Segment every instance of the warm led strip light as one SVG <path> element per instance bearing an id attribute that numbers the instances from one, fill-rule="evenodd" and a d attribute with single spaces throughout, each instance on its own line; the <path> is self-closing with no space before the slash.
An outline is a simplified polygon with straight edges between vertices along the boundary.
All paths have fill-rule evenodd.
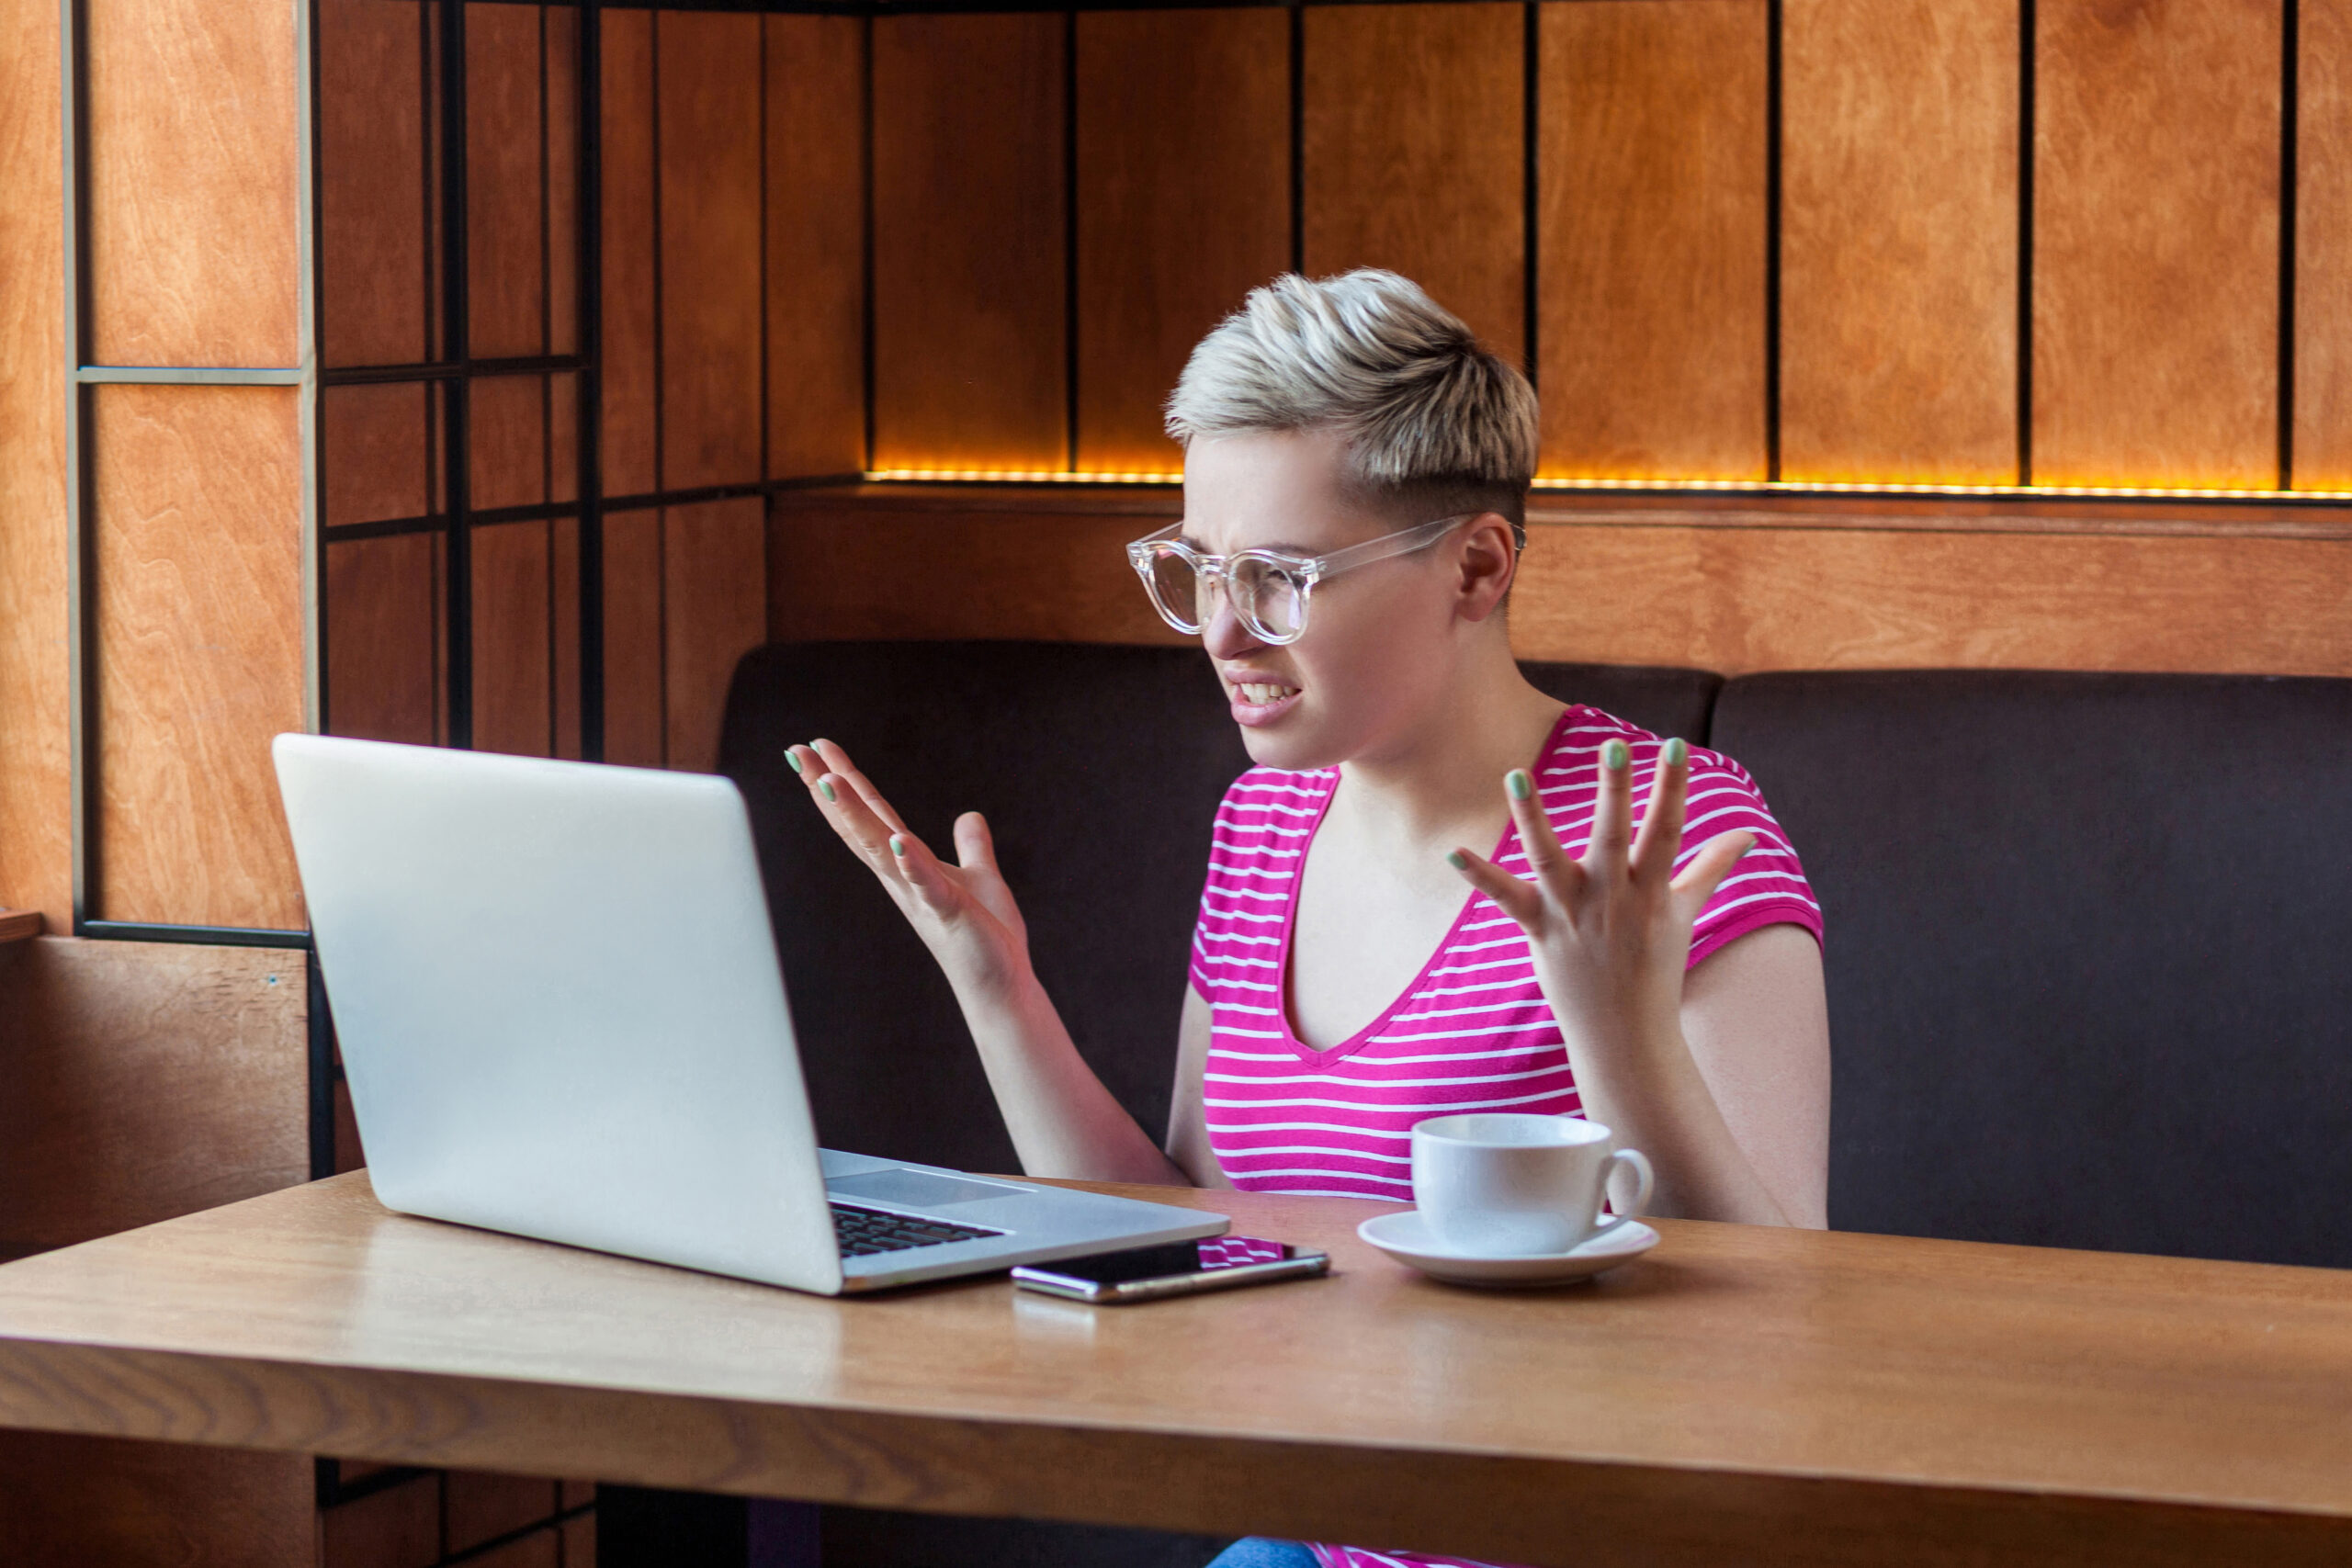
<path id="1" fill-rule="evenodd" d="M 1532 484 L 1536 491 L 1626 492 L 1705 492 L 1744 494 L 1840 495 L 2010 499 L 2128 499 L 2166 501 L 2300 502 L 2352 504 L 2352 491 L 2109 486 L 1898 483 L 1822 481 L 1751 481 L 1710 479 L 1537 478 Z M 871 482 L 916 481 L 921 482 L 1180 485 L 1182 473 L 1142 472 L 922 468 L 868 470 L 863 478 Z"/>

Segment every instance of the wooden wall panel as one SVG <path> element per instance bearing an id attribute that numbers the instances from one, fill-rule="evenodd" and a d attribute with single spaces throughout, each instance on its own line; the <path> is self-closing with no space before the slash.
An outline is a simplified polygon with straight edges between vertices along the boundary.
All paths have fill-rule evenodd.
<path id="1" fill-rule="evenodd" d="M 0 1511 L 9 1521 L 0 1552 L 4 1568 L 146 1568 L 166 1562 L 176 1568 L 316 1568 L 315 1472 L 308 1456 L 65 1435 L 0 1431 Z"/>
<path id="2" fill-rule="evenodd" d="M 1783 13 L 1781 469 L 1783 479 L 1848 481 L 2005 484 L 2017 481 L 2020 0 L 1787 0 Z"/>
<path id="3" fill-rule="evenodd" d="M 426 333 L 431 288 L 426 262 L 423 19 L 426 8 L 411 0 L 322 0 L 318 7 L 320 226 L 323 304 L 321 348 L 324 364 L 339 366 L 415 362 L 428 357 Z"/>
<path id="4" fill-rule="evenodd" d="M 418 516 L 430 511 L 431 482 L 427 388 L 422 384 L 385 383 L 324 388 L 321 396 L 322 471 L 325 522 L 330 525 Z"/>
<path id="5" fill-rule="evenodd" d="M 543 220 L 547 239 L 548 353 L 569 354 L 578 352 L 578 165 L 575 154 L 579 111 L 577 8 L 570 6 L 543 6 L 547 170 Z"/>
<path id="6" fill-rule="evenodd" d="M 1067 460 L 1064 198 L 1064 17 L 1035 15 L 890 15 L 873 22 L 873 166 L 876 454 L 876 467 L 1060 469 Z"/>
<path id="7" fill-rule="evenodd" d="M 480 357 L 517 356 L 546 353 L 543 245 L 547 238 L 542 177 L 541 7 L 476 0 L 465 7 L 469 288 L 468 319 L 470 352 Z"/>
<path id="8" fill-rule="evenodd" d="M 327 730 L 336 735 L 421 744 L 435 744 L 438 732 L 436 667 L 440 588 L 436 572 L 437 536 L 411 534 L 330 544 L 326 548 Z"/>
<path id="9" fill-rule="evenodd" d="M 1082 470 L 1170 472 L 1182 469 L 1182 453 L 1163 433 L 1160 410 L 1194 344 L 1249 292 L 1290 266 L 1288 17 L 1277 9 L 1081 12 L 1077 22 L 1078 414 L 1075 465 Z"/>
<path id="10" fill-rule="evenodd" d="M 656 234 L 654 162 L 653 12 L 614 8 L 602 23 L 601 250 L 603 271 L 601 470 L 608 495 L 644 494 L 658 487 Z"/>
<path id="11" fill-rule="evenodd" d="M 272 735 L 305 728 L 300 545 L 300 438 L 295 389 L 113 385 L 94 399 L 96 661 L 95 682 L 100 799 L 95 824 L 99 869 L 96 915 L 111 919 L 285 928 L 306 923 L 267 750 Z"/>
<path id="12" fill-rule="evenodd" d="M 1542 473 L 1573 477 L 1762 479 L 1766 477 L 1766 202 L 1768 11 L 1765 0 L 1598 0 L 1542 6 L 1539 342 L 1544 410 Z"/>
<path id="13" fill-rule="evenodd" d="M 2352 5 L 2344 0 L 2301 0 L 2299 10 L 2298 130 L 2292 481 L 2298 488 L 2352 490 Z"/>
<path id="14" fill-rule="evenodd" d="M 477 510 L 537 503 L 548 500 L 548 423 L 544 377 L 475 378 L 469 383 L 469 492 L 471 504 Z"/>
<path id="15" fill-rule="evenodd" d="M 41 910 L 51 931 L 71 929 L 71 803 L 67 720 L 67 614 L 60 213 L 58 7 L 30 3 L 0 6 L 0 167 L 9 172 L 0 186 L 0 906 Z"/>
<path id="16" fill-rule="evenodd" d="M 770 477 L 855 473 L 865 468 L 863 265 L 863 156 L 860 138 L 851 132 L 861 118 L 864 66 L 863 24 L 855 17 L 775 15 L 762 18 L 766 140 L 765 202 L 768 467 Z"/>
<path id="17" fill-rule="evenodd" d="M 299 951 L 43 938 L 0 947 L 0 1052 L 8 1063 L 7 1092 L 0 1095 L 0 1256 L 21 1256 L 241 1200 L 308 1179 L 306 955 Z"/>
<path id="18" fill-rule="evenodd" d="M 550 659 L 552 685 L 554 755 L 570 760 L 582 759 L 582 698 L 580 645 L 580 524 L 576 517 L 562 517 L 551 521 L 550 619 Z"/>
<path id="19" fill-rule="evenodd" d="M 616 763 L 658 767 L 663 763 L 665 740 L 662 513 L 652 511 L 610 513 L 604 519 L 605 761 Z"/>
<path id="20" fill-rule="evenodd" d="M 99 364 L 290 366 L 299 362 L 297 62 L 292 6 L 214 0 L 87 0 L 88 248 L 91 347 Z"/>
<path id="21" fill-rule="evenodd" d="M 752 15 L 673 11 L 659 13 L 660 212 L 663 485 L 672 489 L 755 480 L 762 477 L 761 91 L 760 20 Z"/>
<path id="22" fill-rule="evenodd" d="M 2038 8 L 2032 352 L 2032 477 L 2041 483 L 2258 487 L 2277 482 L 2278 220 L 2282 0 L 2041 0 Z"/>
<path id="23" fill-rule="evenodd" d="M 545 757 L 553 753 L 551 679 L 552 555 L 549 525 L 542 520 L 477 527 L 471 533 L 474 745 L 480 750 Z"/>
<path id="24" fill-rule="evenodd" d="M 1660 507 L 1656 522 L 1568 523 L 1577 509 L 1537 507 L 1511 612 L 1513 642 L 1522 658 L 1692 666 L 1730 673 L 1820 668 L 2018 668 L 2352 675 L 2352 538 L 2030 531 L 1939 511 L 1905 516 L 1894 506 L 1885 527 L 1844 520 L 1770 525 L 1722 523 L 1695 509 Z M 771 533 L 772 635 L 778 639 L 994 637 L 1125 643 L 1182 643 L 1149 610 L 1119 547 L 1150 528 L 1154 518 L 993 498 L 986 507 L 808 498 L 776 508 Z M 1040 558 L 1058 562 L 1049 584 L 1034 569 Z"/>
<path id="25" fill-rule="evenodd" d="M 1304 268 L 1313 276 L 1370 265 L 1403 272 L 1463 319 L 1496 351 L 1517 363 L 1525 361 L 1524 11 L 1506 3 L 1316 6 L 1306 11 L 1303 96 Z"/>
<path id="26" fill-rule="evenodd" d="M 672 509 L 665 519 L 663 572 L 668 611 L 663 619 L 667 765 L 706 772 L 716 768 L 727 687 L 739 658 L 765 640 L 767 573 L 764 504 L 758 497 Z"/>
<path id="27" fill-rule="evenodd" d="M 1172 519 L 1163 516 L 1060 514 L 996 510 L 960 512 L 912 506 L 831 507 L 815 502 L 775 509 L 769 532 L 770 635 L 776 640 L 963 637 L 1163 644 L 1190 642 L 1158 618 L 1125 557 L 1124 545 Z M 1051 573 L 1037 570 L 1040 559 L 1055 562 Z"/>

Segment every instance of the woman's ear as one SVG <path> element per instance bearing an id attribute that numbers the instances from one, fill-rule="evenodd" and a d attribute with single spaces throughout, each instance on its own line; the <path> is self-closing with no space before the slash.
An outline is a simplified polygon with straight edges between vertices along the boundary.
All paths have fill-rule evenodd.
<path id="1" fill-rule="evenodd" d="M 1473 622 L 1484 622 L 1501 605 L 1515 579 L 1518 557 L 1511 523 L 1498 513 L 1484 513 L 1464 526 L 1460 555 L 1458 593 L 1463 615 Z"/>

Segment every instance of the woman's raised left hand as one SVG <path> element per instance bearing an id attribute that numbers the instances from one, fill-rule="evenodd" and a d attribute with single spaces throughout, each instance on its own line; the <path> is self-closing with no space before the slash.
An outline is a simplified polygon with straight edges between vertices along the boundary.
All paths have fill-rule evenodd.
<path id="1" fill-rule="evenodd" d="M 1626 1055 L 1680 1043 L 1679 1010 L 1693 924 L 1716 887 L 1755 842 L 1746 830 L 1707 840 L 1678 876 L 1673 868 L 1680 852 L 1690 768 L 1687 743 L 1671 739 L 1660 750 L 1638 836 L 1631 831 L 1631 754 L 1622 739 L 1602 746 L 1591 831 L 1582 858 L 1571 859 L 1560 843 L 1528 772 L 1514 769 L 1504 779 L 1511 817 L 1533 877 L 1527 881 L 1464 849 L 1453 852 L 1448 860 L 1521 926 L 1527 935 L 1540 985 L 1576 1055 L 1592 1052 L 1627 1067 Z"/>

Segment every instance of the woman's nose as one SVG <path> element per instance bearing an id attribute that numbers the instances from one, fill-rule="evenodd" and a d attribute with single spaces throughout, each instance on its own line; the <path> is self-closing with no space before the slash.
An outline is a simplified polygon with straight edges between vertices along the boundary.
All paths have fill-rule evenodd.
<path id="1" fill-rule="evenodd" d="M 1262 646 L 1234 612 L 1229 596 L 1219 584 L 1211 586 L 1207 591 L 1201 633 L 1204 648 L 1213 658 L 1228 659 L 1238 657 Z"/>

